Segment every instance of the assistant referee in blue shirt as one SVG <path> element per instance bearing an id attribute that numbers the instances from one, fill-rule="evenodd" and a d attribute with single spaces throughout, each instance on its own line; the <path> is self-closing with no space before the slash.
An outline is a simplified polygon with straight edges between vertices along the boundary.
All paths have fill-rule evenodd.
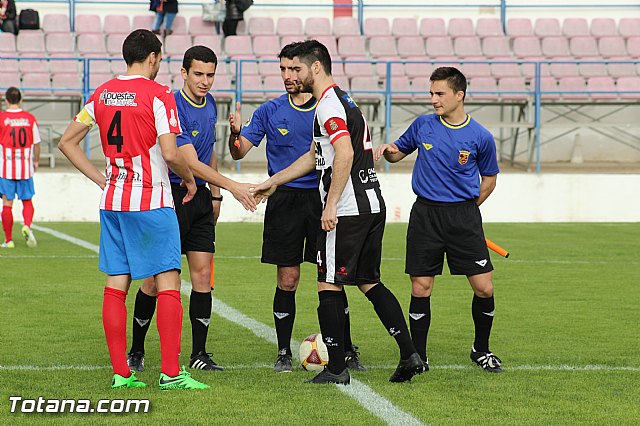
<path id="1" fill-rule="evenodd" d="M 429 368 L 426 348 L 427 336 L 431 320 L 430 299 L 435 275 L 442 275 L 445 252 L 449 269 L 452 275 L 466 275 L 473 290 L 472 315 L 475 326 L 475 340 L 470 353 L 471 360 L 488 372 L 501 372 L 501 360 L 489 350 L 489 340 L 494 314 L 494 302 L 492 276 L 493 268 L 484 237 L 479 207 L 495 189 L 498 170 L 495 142 L 491 133 L 467 114 L 463 108 L 467 86 L 466 77 L 455 67 L 439 67 L 430 75 L 430 94 L 435 113 L 419 116 L 395 143 L 380 145 L 375 156 L 376 160 L 383 156 L 391 163 L 397 162 L 418 149 L 418 153 L 412 176 L 412 188 L 417 197 L 410 215 L 407 236 L 405 272 L 411 276 L 412 292 L 409 312 L 412 340 L 424 363 L 425 371 Z"/>

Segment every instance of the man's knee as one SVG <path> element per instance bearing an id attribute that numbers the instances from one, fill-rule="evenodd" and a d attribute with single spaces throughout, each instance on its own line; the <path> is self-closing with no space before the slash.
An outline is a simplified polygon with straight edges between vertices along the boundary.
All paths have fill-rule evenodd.
<path id="1" fill-rule="evenodd" d="M 282 267 L 279 266 L 277 274 L 278 275 L 277 284 L 278 288 L 285 291 L 296 291 L 299 282 L 300 276 L 300 266 Z"/>
<path id="2" fill-rule="evenodd" d="M 431 295 L 434 281 L 434 277 L 424 276 L 411 276 L 412 290 L 411 292 L 413 296 L 418 297 L 430 297 Z"/>

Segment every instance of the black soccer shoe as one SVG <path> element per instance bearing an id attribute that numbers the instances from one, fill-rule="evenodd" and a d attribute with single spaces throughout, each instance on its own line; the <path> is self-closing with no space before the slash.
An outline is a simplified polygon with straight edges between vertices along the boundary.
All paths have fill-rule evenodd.
<path id="1" fill-rule="evenodd" d="M 472 347 L 470 355 L 470 359 L 479 366 L 488 372 L 495 373 L 502 373 L 501 364 L 501 360 L 491 352 L 478 352 Z"/>
<path id="2" fill-rule="evenodd" d="M 327 384 L 332 383 L 337 384 L 346 385 L 350 384 L 350 376 L 349 372 L 346 368 L 338 375 L 331 373 L 329 369 L 325 367 L 326 368 L 312 379 L 307 381 L 307 383 L 318 384 Z"/>
<path id="3" fill-rule="evenodd" d="M 401 382 L 410 381 L 413 376 L 420 374 L 424 371 L 424 363 L 420 357 L 417 353 L 413 353 L 410 357 L 405 360 L 401 359 L 395 371 L 392 375 L 389 380 L 391 382 Z"/>
<path id="4" fill-rule="evenodd" d="M 214 362 L 210 357 L 213 353 L 206 353 L 202 351 L 197 354 L 190 359 L 189 368 L 196 369 L 212 371 L 223 371 L 224 367 L 221 366 Z"/>
<path id="5" fill-rule="evenodd" d="M 273 368 L 275 372 L 281 373 L 284 372 L 292 372 L 292 355 L 286 354 L 281 354 L 283 355 L 278 355 L 278 357 Z"/>
<path id="6" fill-rule="evenodd" d="M 130 352 L 128 354 L 127 361 L 129 369 L 133 371 L 144 371 L 144 352 Z"/>
<path id="7" fill-rule="evenodd" d="M 423 372 L 425 372 L 429 371 L 428 357 L 427 359 L 423 361 Z"/>
<path id="8" fill-rule="evenodd" d="M 365 372 L 368 371 L 359 358 L 358 346 L 352 345 L 351 348 L 345 351 L 345 359 L 346 365 L 349 370 Z"/>

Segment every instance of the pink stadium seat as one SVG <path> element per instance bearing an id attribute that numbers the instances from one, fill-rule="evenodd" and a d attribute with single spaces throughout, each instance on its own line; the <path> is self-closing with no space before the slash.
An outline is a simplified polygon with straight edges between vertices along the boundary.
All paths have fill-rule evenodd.
<path id="1" fill-rule="evenodd" d="M 482 39 L 482 52 L 487 58 L 510 56 L 511 54 L 511 50 L 509 46 L 509 41 L 507 37 L 501 36 L 489 36 Z"/>
<path id="2" fill-rule="evenodd" d="M 277 76 L 269 76 L 265 77 L 263 84 L 264 89 L 267 90 L 266 96 L 271 99 L 279 96 L 284 93 L 284 87 L 282 79 L 279 75 Z"/>
<path id="3" fill-rule="evenodd" d="M 263 76 L 277 76 L 280 78 L 281 75 L 279 67 L 279 63 L 273 54 L 266 56 L 261 56 L 257 58 L 265 62 L 258 62 L 258 68 L 259 74 Z M 334 69 L 336 64 L 332 64 L 332 72 Z"/>
<path id="4" fill-rule="evenodd" d="M 435 67 L 432 67 L 426 75 L 428 76 L 421 76 L 411 79 L 411 86 L 414 93 L 414 99 L 422 101 L 430 102 L 430 96 L 429 92 L 431 83 L 429 79 L 429 76 Z"/>
<path id="5" fill-rule="evenodd" d="M 91 72 L 89 76 L 89 81 L 90 89 L 94 90 L 101 85 L 110 80 L 114 77 L 111 73 L 95 73 Z"/>
<path id="6" fill-rule="evenodd" d="M 204 21 L 201 17 L 197 16 L 193 16 L 189 18 L 189 32 L 192 36 L 207 35 L 211 35 L 216 33 L 215 26 L 213 22 Z"/>
<path id="7" fill-rule="evenodd" d="M 474 36 L 475 34 L 473 22 L 470 18 L 451 18 L 448 23 L 448 35 L 454 38 L 464 36 Z"/>
<path id="8" fill-rule="evenodd" d="M 397 40 L 397 51 L 399 55 L 403 57 L 418 56 L 425 56 L 425 44 L 423 39 L 419 36 L 406 36 L 404 37 L 399 37 Z"/>
<path id="9" fill-rule="evenodd" d="M 66 14 L 48 14 L 43 17 L 42 24 L 42 28 L 45 33 L 70 33 L 69 18 Z"/>
<path id="10" fill-rule="evenodd" d="M 426 52 L 427 56 L 432 57 L 450 56 L 454 56 L 453 44 L 451 38 L 447 36 L 443 37 L 429 37 L 426 41 Z"/>
<path id="11" fill-rule="evenodd" d="M 154 16 L 152 15 L 137 15 L 133 17 L 132 22 L 132 30 L 141 29 L 151 29 L 153 24 Z"/>
<path id="12" fill-rule="evenodd" d="M 640 18 L 621 18 L 618 24 L 618 31 L 621 36 L 625 38 L 640 36 Z"/>
<path id="13" fill-rule="evenodd" d="M 396 93 L 399 92 L 411 92 L 412 90 L 411 85 L 409 80 L 405 78 L 393 78 L 391 81 L 391 89 L 392 93 L 391 94 L 393 99 L 398 99 L 400 100 L 405 99 L 410 99 L 413 95 L 410 93 Z"/>
<path id="14" fill-rule="evenodd" d="M 561 95 L 557 93 L 543 93 L 546 92 L 557 92 L 559 89 L 557 80 L 553 77 L 542 77 L 540 80 L 542 94 L 541 95 L 542 100 L 555 100 L 559 99 Z M 533 91 L 535 88 L 535 80 L 531 80 L 531 87 Z"/>
<path id="15" fill-rule="evenodd" d="M 640 36 L 636 37 L 630 37 L 627 41 L 627 51 L 631 58 L 634 59 L 640 58 Z"/>
<path id="16" fill-rule="evenodd" d="M 77 49 L 80 54 L 106 54 L 105 37 L 101 34 L 88 33 L 78 34 L 77 41 Z"/>
<path id="17" fill-rule="evenodd" d="M 20 66 L 18 60 L 14 59 L 2 59 L 0 62 L 0 76 L 6 74 L 15 74 L 19 76 Z"/>
<path id="18" fill-rule="evenodd" d="M 252 55 L 253 51 L 252 44 L 250 36 L 242 35 L 238 35 L 234 36 L 230 36 L 226 37 L 225 42 L 225 53 L 229 56 L 248 55 Z"/>
<path id="19" fill-rule="evenodd" d="M 29 73 L 23 74 L 22 79 L 22 90 L 25 96 L 47 96 L 51 95 L 51 84 L 50 77 L 49 73 L 37 72 L 39 73 Z"/>
<path id="20" fill-rule="evenodd" d="M 427 63 L 424 56 L 417 56 L 413 57 L 407 57 L 405 61 L 415 62 L 417 63 L 405 63 L 405 72 L 409 78 L 417 77 L 422 77 L 431 73 L 434 67 L 431 63 Z"/>
<path id="21" fill-rule="evenodd" d="M 218 101 L 223 100 L 229 100 L 233 98 L 233 92 L 227 92 L 227 90 L 232 90 L 233 88 L 230 77 L 225 73 L 217 73 L 215 77 L 214 83 L 212 89 L 214 98 Z"/>
<path id="22" fill-rule="evenodd" d="M 590 36 L 579 36 L 571 38 L 570 43 L 570 50 L 571 54 L 577 57 L 595 57 L 599 56 L 598 46 L 595 38 Z"/>
<path id="23" fill-rule="evenodd" d="M 314 38 L 321 43 L 326 46 L 329 52 L 332 57 L 338 55 L 338 43 L 336 37 L 332 35 L 319 35 Z"/>
<path id="24" fill-rule="evenodd" d="M 495 79 L 491 77 L 479 77 L 469 81 L 468 96 L 471 100 L 493 100 L 498 98 L 498 93 L 481 93 L 484 92 L 498 92 L 497 83 Z"/>
<path id="25" fill-rule="evenodd" d="M 282 36 L 280 39 L 280 46 L 281 48 L 291 43 L 305 40 L 306 36 L 302 34 L 298 34 L 300 35 L 290 35 Z M 333 38 L 333 42 L 335 46 L 336 43 L 335 38 Z M 337 51 L 337 47 L 335 47 L 334 52 L 334 54 L 336 49 Z M 332 37 L 334 36 L 330 36 L 328 37 Z M 328 45 L 327 48 L 329 48 Z"/>
<path id="26" fill-rule="evenodd" d="M 160 84 L 167 86 L 175 90 L 178 90 L 183 87 L 183 80 L 181 79 L 177 79 L 178 81 L 176 82 L 171 74 L 169 74 L 159 73 L 154 80 Z"/>
<path id="27" fill-rule="evenodd" d="M 188 34 L 186 17 L 179 15 L 176 17 L 172 26 L 172 31 L 173 31 L 172 35 L 181 35 Z"/>
<path id="28" fill-rule="evenodd" d="M 552 36 L 543 38 L 541 45 L 543 55 L 549 58 L 566 57 L 571 55 L 569 47 L 568 40 L 563 37 L 558 37 Z"/>
<path id="29" fill-rule="evenodd" d="M 301 18 L 297 17 L 279 17 L 277 23 L 277 34 L 281 36 L 290 35 L 296 35 L 303 34 L 303 24 Z"/>
<path id="30" fill-rule="evenodd" d="M 476 22 L 476 35 L 481 38 L 490 37 L 503 37 L 504 35 L 502 28 L 502 24 L 500 18 L 478 18 Z"/>
<path id="31" fill-rule="evenodd" d="M 363 31 L 364 35 L 368 37 L 379 36 L 386 36 L 390 35 L 390 26 L 389 22 L 387 18 L 365 18 L 363 25 Z"/>
<path id="32" fill-rule="evenodd" d="M 598 61 L 603 61 L 603 58 L 597 56 L 595 57 L 590 57 L 576 58 L 579 60 L 585 62 L 578 65 L 580 75 L 586 77 L 590 77 L 607 76 L 607 67 L 604 62 L 600 63 L 594 63 Z"/>
<path id="33" fill-rule="evenodd" d="M 242 73 L 243 77 L 249 75 L 253 76 L 259 74 L 258 65 L 257 61 L 254 60 L 258 59 L 253 55 L 241 55 L 235 56 L 232 58 L 241 61 Z M 231 69 L 230 67 L 231 74 L 235 76 L 235 64 L 232 64 Z"/>
<path id="34" fill-rule="evenodd" d="M 614 36 L 618 35 L 617 26 L 615 20 L 612 18 L 594 18 L 591 22 L 590 30 L 592 35 L 597 38 L 605 36 Z"/>
<path id="35" fill-rule="evenodd" d="M 260 92 L 263 88 L 261 77 L 257 75 L 247 75 L 242 77 L 242 99 L 260 99 L 264 97 L 264 93 Z M 247 92 L 251 90 L 253 92 Z"/>
<path id="36" fill-rule="evenodd" d="M 262 35 L 275 35 L 275 25 L 272 17 L 253 17 L 249 20 L 248 27 L 248 33 L 253 36 Z"/>
<path id="37" fill-rule="evenodd" d="M 159 74 L 170 74 L 169 63 L 167 60 L 163 60 L 160 65 Z"/>
<path id="38" fill-rule="evenodd" d="M 482 54 L 482 50 L 481 45 L 480 38 L 475 36 L 462 36 L 454 39 L 454 51 L 455 55 L 461 58 L 464 58 L 472 56 L 477 56 Z"/>
<path id="39" fill-rule="evenodd" d="M 68 59 L 76 56 L 75 53 L 55 53 L 50 56 L 50 71 L 52 75 L 63 73 L 77 73 L 80 68 L 79 60 L 74 60 Z"/>
<path id="40" fill-rule="evenodd" d="M 261 56 L 270 56 L 271 58 L 275 58 L 277 53 L 280 49 L 278 36 L 274 35 L 260 35 L 253 38 L 253 50 L 256 55 Z"/>
<path id="41" fill-rule="evenodd" d="M 338 76 L 334 78 L 335 83 L 339 86 L 338 87 L 344 91 L 349 92 L 350 90 L 350 84 L 349 79 L 346 75 L 344 76 Z"/>
<path id="42" fill-rule="evenodd" d="M 75 30 L 76 34 L 95 33 L 102 33 L 102 23 L 99 15 L 93 14 L 80 14 L 76 15 L 75 24 Z"/>
<path id="43" fill-rule="evenodd" d="M 19 65 L 21 73 L 42 72 L 49 72 L 49 61 L 46 59 L 40 59 L 46 56 L 43 52 L 39 52 L 37 53 L 23 53 L 19 55 L 20 57 Z"/>
<path id="44" fill-rule="evenodd" d="M 367 53 L 365 47 L 365 38 L 360 36 L 343 36 L 338 39 L 338 54 L 343 57 L 352 56 L 366 56 Z"/>
<path id="45" fill-rule="evenodd" d="M 15 55 L 16 51 L 16 36 L 10 33 L 0 32 L 0 55 L 11 56 Z"/>
<path id="46" fill-rule="evenodd" d="M 534 35 L 532 21 L 528 18 L 511 18 L 507 20 L 506 30 L 507 28 L 507 35 L 510 37 L 526 37 Z"/>
<path id="47" fill-rule="evenodd" d="M 372 57 L 376 58 L 383 56 L 398 55 L 395 38 L 391 36 L 374 36 L 369 39 L 369 51 Z"/>
<path id="48" fill-rule="evenodd" d="M 335 76 L 344 76 L 346 75 L 344 69 L 344 64 L 340 62 L 332 62 L 332 75 Z"/>
<path id="49" fill-rule="evenodd" d="M 208 47 L 214 51 L 216 55 L 220 56 L 221 50 L 221 41 L 219 36 L 215 34 L 210 34 L 208 35 L 198 35 L 193 37 L 193 45 L 202 45 Z"/>
<path id="50" fill-rule="evenodd" d="M 52 86 L 54 89 L 54 94 L 58 96 L 81 96 L 83 87 L 82 80 L 78 73 L 60 73 L 52 75 Z"/>
<path id="51" fill-rule="evenodd" d="M 634 64 L 628 63 L 608 63 L 607 68 L 608 74 L 614 78 L 626 76 L 636 76 L 636 68 Z M 626 54 L 625 56 L 606 58 L 610 61 L 629 61 L 629 58 Z"/>
<path id="52" fill-rule="evenodd" d="M 590 96 L 586 93 L 578 93 L 581 92 L 586 92 L 587 88 L 585 80 L 583 77 L 564 77 L 559 79 L 558 84 L 558 90 L 562 92 L 563 99 L 572 100 L 585 100 Z"/>
<path id="53" fill-rule="evenodd" d="M 386 77 L 387 69 L 387 62 L 400 62 L 401 58 L 396 55 L 391 55 L 389 56 L 383 56 L 376 58 L 377 62 L 375 64 L 377 74 L 383 79 Z M 392 63 L 390 71 L 392 76 L 396 77 L 400 77 L 405 75 L 404 66 L 402 63 Z"/>
<path id="54" fill-rule="evenodd" d="M 168 69 L 165 69 L 165 73 L 171 74 L 174 76 L 181 76 L 182 62 L 181 58 L 179 56 L 175 56 L 173 57 L 165 58 L 163 62 L 166 62 L 168 66 Z"/>
<path id="55" fill-rule="evenodd" d="M 102 59 L 108 59 L 108 55 L 104 53 L 99 54 L 87 54 L 82 56 L 89 59 L 89 69 L 90 73 L 112 73 L 111 63 L 107 60 Z M 121 55 L 119 55 L 119 59 L 123 64 L 124 62 Z M 126 72 L 126 66 L 125 69 Z"/>
<path id="56" fill-rule="evenodd" d="M 394 18 L 392 22 L 391 34 L 397 37 L 404 36 L 414 36 L 418 35 L 418 26 L 416 18 Z"/>
<path id="57" fill-rule="evenodd" d="M 611 92 L 609 93 L 590 93 L 592 99 L 613 99 L 617 98 L 617 94 L 615 92 L 617 91 L 614 79 L 608 76 L 601 76 L 597 77 L 590 77 L 587 83 L 587 87 L 588 91 L 593 92 Z"/>
<path id="58" fill-rule="evenodd" d="M 345 74 L 349 77 L 371 76 L 375 75 L 374 70 L 370 61 L 367 57 L 363 56 L 354 56 L 345 58 L 344 68 Z M 352 61 L 358 61 L 356 62 L 350 62 Z"/>
<path id="59" fill-rule="evenodd" d="M 588 36 L 590 35 L 589 29 L 589 25 L 588 21 L 584 18 L 565 18 L 563 22 L 562 29 L 562 34 L 567 37 Z"/>
<path id="60" fill-rule="evenodd" d="M 175 56 L 179 57 L 183 56 L 184 52 L 192 46 L 192 40 L 190 35 L 184 34 L 173 34 L 165 37 L 164 46 L 164 50 L 165 54 L 172 57 Z"/>
<path id="61" fill-rule="evenodd" d="M 571 56 L 561 57 L 554 58 L 554 62 L 552 62 L 549 66 L 551 74 L 552 75 L 559 78 L 564 77 L 575 77 L 580 75 L 578 64 L 574 62 L 577 59 Z"/>
<path id="62" fill-rule="evenodd" d="M 120 75 L 125 74 L 127 70 L 127 66 L 123 58 L 119 55 L 115 57 L 111 57 L 111 61 L 107 62 L 111 73 L 116 76 Z"/>
<path id="63" fill-rule="evenodd" d="M 20 77 L 18 73 L 0 73 L 0 90 L 5 90 L 11 87 L 20 87 L 21 83 L 20 82 Z"/>
<path id="64" fill-rule="evenodd" d="M 419 32 L 421 37 L 426 38 L 436 36 L 446 36 L 446 25 L 444 19 L 440 18 L 423 18 L 420 22 Z"/>
<path id="65" fill-rule="evenodd" d="M 620 97 L 626 99 L 640 99 L 640 77 L 636 76 L 629 76 L 627 77 L 622 77 L 618 78 L 617 83 L 617 88 L 620 93 Z M 623 92 L 638 92 L 636 93 L 621 93 Z"/>
<path id="66" fill-rule="evenodd" d="M 17 37 L 17 51 L 20 53 L 45 53 L 45 39 L 44 34 L 38 30 L 21 30 Z"/>
<path id="67" fill-rule="evenodd" d="M 122 50 L 123 43 L 128 34 L 109 34 L 106 39 L 106 46 L 107 52 L 111 55 L 121 54 Z"/>
<path id="68" fill-rule="evenodd" d="M 516 37 L 513 41 L 513 52 L 515 56 L 519 58 L 530 57 L 539 57 L 543 56 L 542 51 L 540 44 L 540 40 L 536 37 L 530 36 L 525 36 L 521 37 Z"/>
<path id="69" fill-rule="evenodd" d="M 538 18 L 535 22 L 534 30 L 534 34 L 539 37 L 544 38 L 542 37 L 561 36 L 562 34 L 560 25 L 560 21 L 556 18 Z"/>
<path id="70" fill-rule="evenodd" d="M 626 56 L 627 52 L 625 42 L 623 38 L 618 36 L 611 37 L 603 37 L 598 40 L 598 51 L 600 55 L 606 58 L 613 57 Z"/>
<path id="71" fill-rule="evenodd" d="M 71 33 L 67 32 L 68 33 L 52 33 L 46 35 L 46 48 L 47 52 L 52 53 L 68 53 L 75 52 L 75 44 L 73 36 Z"/>
<path id="72" fill-rule="evenodd" d="M 501 79 L 507 77 L 520 77 L 521 75 L 520 68 L 518 64 L 514 62 L 514 58 L 508 56 L 506 57 L 496 57 L 491 60 L 496 61 L 505 62 L 503 63 L 495 63 L 491 64 L 491 75 L 498 79 Z"/>
<path id="73" fill-rule="evenodd" d="M 305 26 L 305 34 L 309 36 L 328 35 L 332 35 L 331 27 L 331 23 L 328 18 L 322 17 L 310 17 L 306 19 Z"/>
<path id="74" fill-rule="evenodd" d="M 338 37 L 349 35 L 360 35 L 359 23 L 357 19 L 353 17 L 336 17 L 333 21 L 333 34 Z"/>
<path id="75" fill-rule="evenodd" d="M 528 92 L 529 90 L 526 86 L 525 79 L 521 77 L 505 77 L 498 80 L 498 90 L 501 92 Z M 526 100 L 530 96 L 526 93 L 501 93 L 500 95 L 501 99 L 506 101 L 513 100 L 517 101 L 520 100 Z"/>
<path id="76" fill-rule="evenodd" d="M 131 24 L 130 19 L 128 15 L 119 15 L 106 15 L 104 22 L 104 33 L 108 35 L 113 34 L 126 34 L 128 35 L 131 31 Z"/>
<path id="77" fill-rule="evenodd" d="M 477 56 L 473 57 L 469 57 L 465 58 L 465 63 L 461 66 L 461 70 L 467 79 L 472 79 L 478 77 L 487 77 L 491 76 L 491 72 L 490 65 L 486 63 L 486 59 L 482 56 Z"/>
<path id="78" fill-rule="evenodd" d="M 378 77 L 372 76 L 359 76 L 351 78 L 350 93 L 354 98 L 359 99 L 370 99 L 379 98 L 382 94 L 374 93 L 356 93 L 362 91 L 373 92 L 382 90 L 379 85 L 379 81 Z"/>

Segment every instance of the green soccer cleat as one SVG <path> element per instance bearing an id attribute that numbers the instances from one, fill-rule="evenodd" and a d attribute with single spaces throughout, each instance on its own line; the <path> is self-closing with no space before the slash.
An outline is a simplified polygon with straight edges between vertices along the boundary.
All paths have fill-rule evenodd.
<path id="1" fill-rule="evenodd" d="M 171 377 L 163 373 L 160 374 L 159 384 L 160 390 L 183 389 L 207 389 L 211 387 L 192 378 L 190 373 L 186 371 L 184 365 L 179 374 L 175 377 Z"/>
<path id="2" fill-rule="evenodd" d="M 28 247 L 32 248 L 37 246 L 37 242 L 34 236 L 32 230 L 26 225 L 22 227 L 21 232 L 25 239 Z"/>
<path id="3" fill-rule="evenodd" d="M 126 378 L 118 374 L 114 374 L 112 381 L 112 388 L 116 389 L 121 388 L 129 388 L 146 387 L 146 384 L 135 377 L 134 371 L 131 371 L 131 375 Z"/>
<path id="4" fill-rule="evenodd" d="M 0 248 L 15 248 L 15 244 L 14 241 L 4 241 L 0 246 Z"/>

